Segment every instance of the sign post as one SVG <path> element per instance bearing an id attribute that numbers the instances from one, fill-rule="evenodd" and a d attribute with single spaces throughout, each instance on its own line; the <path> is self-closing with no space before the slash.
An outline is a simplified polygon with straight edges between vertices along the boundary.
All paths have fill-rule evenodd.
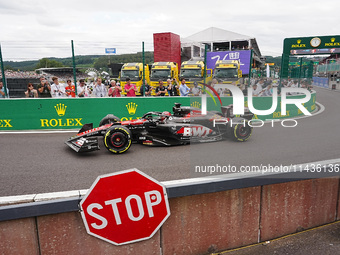
<path id="1" fill-rule="evenodd" d="M 105 48 L 105 53 L 108 54 L 116 54 L 116 48 Z"/>
<path id="2" fill-rule="evenodd" d="M 137 169 L 132 169 L 107 175 L 99 176 L 93 184 L 84 198 L 80 203 L 81 213 L 87 232 L 91 235 L 113 244 L 118 245 L 127 244 L 148 239 L 152 237 L 170 215 L 166 189 L 162 184 Z"/>
<path id="3" fill-rule="evenodd" d="M 7 87 L 5 75 L 3 60 L 2 56 L 1 45 L 0 46 L 0 61 L 2 76 L 2 80 L 4 88 L 5 98 L 7 98 L 8 97 L 7 92 Z"/>
<path id="4" fill-rule="evenodd" d="M 73 69 L 73 76 L 75 88 L 75 95 L 78 96 L 77 87 L 76 72 L 76 65 L 75 61 L 74 48 L 73 40 L 71 40 L 72 55 Z"/>

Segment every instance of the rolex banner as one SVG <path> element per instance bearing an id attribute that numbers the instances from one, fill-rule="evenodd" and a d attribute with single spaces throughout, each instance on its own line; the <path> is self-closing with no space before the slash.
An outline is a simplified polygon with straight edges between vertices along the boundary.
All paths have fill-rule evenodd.
<path id="1" fill-rule="evenodd" d="M 53 99 L 6 99 L 0 100 L 0 130 L 19 130 L 42 129 L 80 129 L 85 123 L 93 123 L 94 127 L 98 126 L 100 120 L 108 114 L 113 114 L 120 118 L 122 121 L 140 118 L 145 113 L 149 111 L 171 111 L 175 101 L 184 105 L 190 105 L 190 98 L 176 98 L 176 100 L 171 98 L 131 98 L 123 97 L 121 98 L 75 98 Z"/>
<path id="2" fill-rule="evenodd" d="M 122 121 L 127 120 L 137 119 L 143 116 L 146 112 L 153 111 L 167 111 L 172 112 L 173 103 L 180 103 L 184 106 L 189 106 L 201 108 L 201 97 L 155 97 L 149 98 L 137 97 L 135 98 L 123 97 L 121 98 L 76 98 L 54 99 L 4 99 L 0 100 L 0 131 L 9 130 L 65 129 L 72 129 L 79 130 L 85 123 L 93 123 L 96 128 L 99 124 L 100 120 L 108 114 L 113 114 L 120 118 Z M 278 108 L 271 115 L 265 116 L 255 116 L 255 118 L 264 120 L 268 119 L 289 118 L 304 114 L 294 105 L 287 105 L 287 116 L 281 116 L 279 106 L 281 101 L 279 97 Z M 255 108 L 261 110 L 272 108 L 272 97 L 255 97 L 253 99 Z M 214 98 L 207 97 L 207 110 L 221 111 L 221 104 Z M 315 93 L 313 93 L 310 101 L 305 104 L 306 109 L 311 112 L 315 109 Z M 234 103 L 232 97 L 220 97 L 224 106 Z M 248 103 L 247 98 L 245 98 L 245 107 Z"/>

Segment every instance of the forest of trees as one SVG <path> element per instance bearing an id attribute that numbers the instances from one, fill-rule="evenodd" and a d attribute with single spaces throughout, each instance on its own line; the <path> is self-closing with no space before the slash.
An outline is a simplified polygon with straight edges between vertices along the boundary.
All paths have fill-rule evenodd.
<path id="1" fill-rule="evenodd" d="M 134 54 L 110 55 L 95 55 L 75 56 L 75 60 L 77 68 L 83 69 L 94 68 L 98 70 L 103 70 L 108 71 L 108 65 L 114 63 L 119 63 L 142 62 L 142 51 Z M 60 67 L 72 67 L 73 65 L 71 56 L 68 58 L 45 58 L 38 60 L 16 62 L 12 61 L 5 61 L 4 64 L 5 69 L 27 71 L 33 71 L 39 68 Z M 281 63 L 281 56 L 277 57 L 269 56 L 265 56 L 266 60 L 266 63 L 275 63 L 276 66 L 280 67 Z M 154 61 L 153 52 L 145 52 L 145 64 L 152 64 Z"/>
<path id="2" fill-rule="evenodd" d="M 108 63 L 120 63 L 139 62 L 143 62 L 142 56 L 142 52 L 139 52 L 135 54 L 109 55 L 93 55 L 79 56 L 75 56 L 75 60 L 77 68 L 83 68 L 85 69 L 93 67 L 99 70 L 108 70 Z M 39 60 L 25 61 L 21 61 L 17 62 L 13 61 L 5 61 L 4 66 L 6 70 L 10 70 L 33 71 L 38 68 L 61 67 L 73 67 L 72 58 L 68 58 L 44 58 Z M 145 63 L 149 64 L 153 63 L 153 52 L 145 52 Z"/>

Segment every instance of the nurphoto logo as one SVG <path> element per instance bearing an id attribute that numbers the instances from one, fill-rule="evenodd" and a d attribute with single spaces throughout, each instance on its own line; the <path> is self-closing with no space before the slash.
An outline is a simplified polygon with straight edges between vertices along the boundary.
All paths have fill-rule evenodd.
<path id="1" fill-rule="evenodd" d="M 311 93 L 307 89 L 301 88 L 281 88 L 281 116 L 287 115 L 286 108 L 287 104 L 292 104 L 296 106 L 304 115 L 311 115 L 311 113 L 302 105 L 309 101 L 311 97 Z M 251 113 L 258 115 L 269 115 L 275 112 L 276 108 L 277 108 L 278 98 L 277 88 L 273 88 L 272 105 L 270 109 L 264 110 L 259 110 L 254 107 L 253 102 L 253 88 L 248 88 L 248 107 Z M 244 106 L 245 104 L 244 95 L 241 89 L 233 85 L 225 85 L 224 83 L 224 87 L 228 89 L 232 92 L 233 102 L 233 111 L 234 115 L 244 115 Z M 207 113 L 207 108 L 206 95 L 202 95 L 202 113 L 205 114 Z M 294 93 L 304 94 L 306 96 L 303 98 L 287 98 L 287 94 Z M 222 105 L 221 99 L 215 89 L 208 85 L 205 85 L 210 88 L 218 98 Z"/>

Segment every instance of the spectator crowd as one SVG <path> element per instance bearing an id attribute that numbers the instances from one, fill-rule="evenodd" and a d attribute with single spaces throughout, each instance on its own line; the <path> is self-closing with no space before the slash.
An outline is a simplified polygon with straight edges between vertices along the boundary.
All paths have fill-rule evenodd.
<path id="1" fill-rule="evenodd" d="M 40 76 L 40 75 L 33 71 L 21 71 L 5 70 L 5 77 L 8 78 L 39 78 Z M 0 71 L 0 78 L 2 78 L 2 75 Z"/>
<path id="2" fill-rule="evenodd" d="M 210 88 L 204 88 L 195 81 L 192 86 L 188 86 L 185 79 L 181 78 L 179 83 L 176 79 L 158 80 L 158 87 L 151 87 L 145 80 L 144 84 L 139 88 L 127 78 L 123 87 L 119 82 L 115 80 L 104 81 L 99 77 L 93 80 L 88 79 L 82 76 L 78 77 L 77 84 L 74 84 L 71 75 L 67 76 L 55 76 L 51 77 L 41 76 L 39 84 L 28 83 L 25 93 L 25 97 L 30 98 L 43 98 L 50 97 L 54 98 L 77 97 L 134 97 L 138 95 L 149 97 L 150 96 L 200 96 L 202 92 Z M 257 97 L 272 96 L 273 92 L 273 88 L 278 87 L 280 82 L 278 79 L 268 78 L 256 78 L 258 79 L 245 80 L 237 85 L 235 81 L 230 85 L 238 86 L 246 96 L 248 92 L 248 87 L 252 87 L 252 95 Z M 312 89 L 311 83 L 304 79 L 302 80 L 286 79 L 281 81 L 281 87 L 299 88 L 297 87 Z M 219 83 L 215 78 L 208 82 L 209 87 L 213 87 L 220 97 L 227 96 L 233 95 L 228 89 L 223 88 L 225 84 Z M 4 85 L 1 84 L 0 91 L 0 99 L 5 97 Z M 31 75 L 36 78 L 36 75 L 30 72 L 26 72 L 25 79 Z M 7 96 L 10 92 L 7 88 Z"/>

